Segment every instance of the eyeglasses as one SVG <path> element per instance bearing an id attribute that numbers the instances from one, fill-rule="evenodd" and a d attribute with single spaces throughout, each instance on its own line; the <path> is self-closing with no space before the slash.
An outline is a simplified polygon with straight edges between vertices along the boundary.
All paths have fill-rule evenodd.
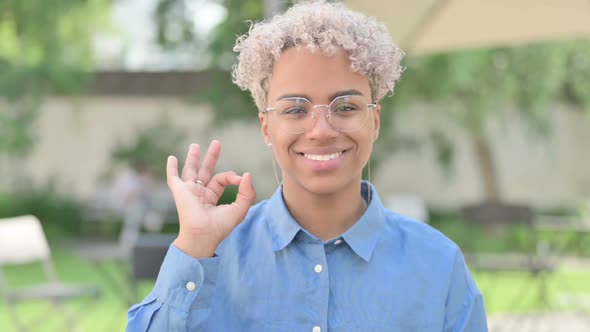
<path id="1" fill-rule="evenodd" d="M 277 103 L 275 107 L 267 108 L 266 113 L 272 112 L 274 123 L 283 131 L 293 134 L 300 134 L 312 128 L 317 117 L 317 113 L 313 110 L 317 108 L 327 108 L 326 117 L 331 126 L 341 132 L 353 132 L 361 129 L 369 117 L 369 110 L 375 110 L 377 103 L 367 103 L 366 99 L 362 96 L 356 95 L 338 96 L 328 105 L 313 105 L 308 99 L 301 97 L 290 97 L 282 99 Z"/>

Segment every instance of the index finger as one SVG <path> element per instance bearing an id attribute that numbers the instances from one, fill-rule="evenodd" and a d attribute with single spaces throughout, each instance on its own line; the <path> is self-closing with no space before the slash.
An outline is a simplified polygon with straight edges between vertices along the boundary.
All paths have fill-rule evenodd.
<path id="1" fill-rule="evenodd" d="M 166 167 L 167 181 L 169 185 L 171 184 L 174 178 L 178 178 L 178 161 L 175 156 L 169 156 L 167 160 Z"/>

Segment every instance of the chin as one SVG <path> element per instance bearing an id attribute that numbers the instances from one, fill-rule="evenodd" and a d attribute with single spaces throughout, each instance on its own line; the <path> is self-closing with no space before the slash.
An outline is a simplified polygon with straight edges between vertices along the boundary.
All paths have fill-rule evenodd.
<path id="1" fill-rule="evenodd" d="M 331 195 L 339 192 L 350 186 L 352 182 L 350 177 L 343 178 L 342 176 L 313 176 L 315 177 L 310 177 L 296 181 L 298 185 L 302 187 L 307 191 L 314 194 L 321 195 Z"/>

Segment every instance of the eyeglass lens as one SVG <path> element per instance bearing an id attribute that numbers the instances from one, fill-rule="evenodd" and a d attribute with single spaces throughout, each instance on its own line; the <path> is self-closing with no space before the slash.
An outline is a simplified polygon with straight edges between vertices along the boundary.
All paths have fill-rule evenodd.
<path id="1" fill-rule="evenodd" d="M 274 115 L 277 122 L 283 130 L 292 133 L 301 133 L 309 129 L 313 126 L 316 117 L 321 116 L 320 111 L 315 111 L 314 108 L 325 108 L 326 105 L 314 105 L 306 99 L 294 97 L 281 100 L 275 107 Z M 325 113 L 330 124 L 337 130 L 345 132 L 359 130 L 363 125 L 368 117 L 368 102 L 361 96 L 354 96 L 344 96 L 334 99 L 329 106 L 329 113 Z"/>

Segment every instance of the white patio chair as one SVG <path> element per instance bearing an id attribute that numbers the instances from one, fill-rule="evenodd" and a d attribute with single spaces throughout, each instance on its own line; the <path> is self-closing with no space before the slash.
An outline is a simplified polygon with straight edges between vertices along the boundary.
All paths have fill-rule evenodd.
<path id="1" fill-rule="evenodd" d="M 50 301 L 54 304 L 51 309 L 61 309 L 65 322 L 70 330 L 75 329 L 76 325 L 74 317 L 65 310 L 64 301 L 85 297 L 98 297 L 100 293 L 98 288 L 93 286 L 60 282 L 52 262 L 50 249 L 40 222 L 35 216 L 27 215 L 18 217 L 0 219 L 0 297 L 6 303 L 6 307 L 16 326 L 19 331 L 26 331 L 33 322 L 21 320 L 17 313 L 17 304 L 25 302 L 43 300 Z M 40 264 L 46 281 L 32 285 L 19 287 L 10 287 L 3 272 L 3 268 L 14 265 L 23 265 L 26 264 Z M 50 314 L 44 317 L 51 317 Z"/>

